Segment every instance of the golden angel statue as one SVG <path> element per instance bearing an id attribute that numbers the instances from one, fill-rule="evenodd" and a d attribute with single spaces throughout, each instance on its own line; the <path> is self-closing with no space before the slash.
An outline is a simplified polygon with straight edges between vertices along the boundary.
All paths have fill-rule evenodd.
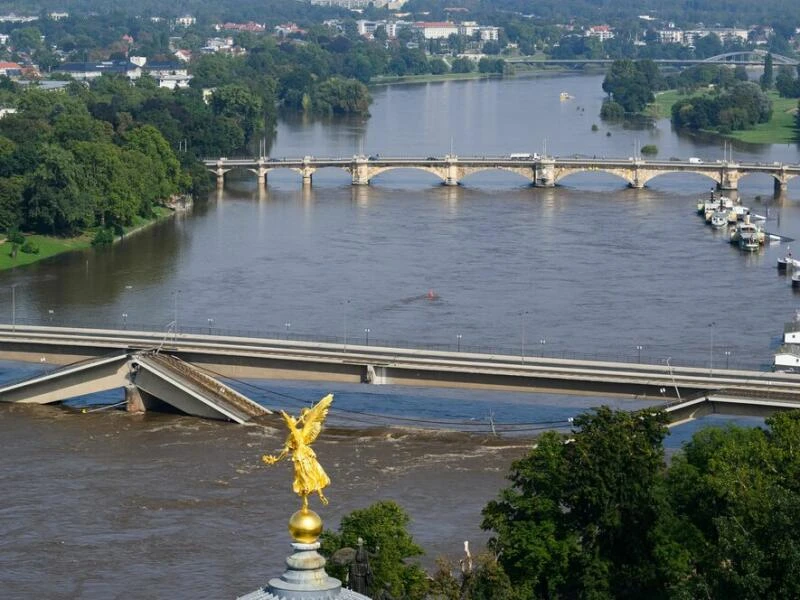
<path id="1" fill-rule="evenodd" d="M 263 462 L 269 465 L 273 465 L 291 453 L 294 469 L 293 491 L 302 497 L 304 510 L 308 510 L 308 495 L 317 492 L 322 503 L 327 506 L 328 501 L 322 492 L 323 488 L 330 484 L 330 479 L 317 460 L 315 452 L 311 449 L 310 444 L 316 440 L 321 431 L 323 422 L 333 401 L 333 394 L 328 394 L 310 409 L 304 408 L 297 419 L 283 411 L 279 411 L 288 426 L 289 434 L 282 450 L 278 455 L 266 455 L 262 457 Z"/>

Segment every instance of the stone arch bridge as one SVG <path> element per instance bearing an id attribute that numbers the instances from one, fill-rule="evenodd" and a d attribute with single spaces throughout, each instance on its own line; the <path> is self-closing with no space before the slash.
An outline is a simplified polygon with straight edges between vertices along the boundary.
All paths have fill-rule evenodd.
<path id="1" fill-rule="evenodd" d="M 311 185 L 314 173 L 322 168 L 334 168 L 346 171 L 351 177 L 352 185 L 367 185 L 380 174 L 397 169 L 414 169 L 434 174 L 444 185 L 457 186 L 468 176 L 485 171 L 505 171 L 517 174 L 536 186 L 551 187 L 570 175 L 585 172 L 599 172 L 611 174 L 621 178 L 632 188 L 643 188 L 652 178 L 671 173 L 692 173 L 705 176 L 714 181 L 718 190 L 736 190 L 740 179 L 751 174 L 764 174 L 773 177 L 776 194 L 785 191 L 790 180 L 800 174 L 800 164 L 735 162 L 731 161 L 704 162 L 694 158 L 686 160 L 645 160 L 638 158 L 571 158 L 528 156 L 485 156 L 463 157 L 448 155 L 442 157 L 374 157 L 356 156 L 344 158 L 324 158 L 312 157 L 275 159 L 263 157 L 255 158 L 230 158 L 205 159 L 204 164 L 216 177 L 218 186 L 224 186 L 225 174 L 235 169 L 244 169 L 256 175 L 259 186 L 265 186 L 270 172 L 285 170 L 298 172 L 304 185 Z"/>

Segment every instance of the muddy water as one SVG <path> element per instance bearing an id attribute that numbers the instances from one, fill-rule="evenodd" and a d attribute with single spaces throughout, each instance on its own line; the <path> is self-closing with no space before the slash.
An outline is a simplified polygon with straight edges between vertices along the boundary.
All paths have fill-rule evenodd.
<path id="1" fill-rule="evenodd" d="M 0 473 L 0 558 L 3 598 L 148 598 L 161 597 L 228 598 L 251 591 L 282 571 L 289 548 L 285 522 L 299 503 L 291 491 L 291 466 L 287 463 L 271 468 L 260 465 L 259 455 L 279 449 L 284 434 L 264 426 L 243 427 L 170 415 L 132 416 L 112 410 L 89 414 L 61 409 L 0 405 L 0 437 L 5 448 Z M 411 534 L 427 550 L 426 563 L 443 553 L 458 554 L 463 539 L 479 546 L 487 537 L 479 528 L 480 510 L 502 485 L 510 461 L 524 452 L 526 443 L 512 440 L 499 445 L 456 434 L 407 433 L 378 430 L 355 432 L 329 429 L 315 447 L 332 480 L 327 508 L 316 507 L 330 528 L 336 526 L 341 515 L 381 499 L 396 499 L 412 516 Z"/>

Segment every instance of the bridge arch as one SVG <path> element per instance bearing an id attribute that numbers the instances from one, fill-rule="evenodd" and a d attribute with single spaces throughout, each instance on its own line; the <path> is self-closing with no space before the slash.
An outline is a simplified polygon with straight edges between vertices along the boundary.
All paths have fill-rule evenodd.
<path id="1" fill-rule="evenodd" d="M 459 168 L 459 182 L 473 175 L 485 172 L 503 172 L 510 173 L 523 178 L 530 183 L 535 182 L 535 172 L 533 167 L 516 167 L 496 165 L 497 166 L 467 166 Z"/>
<path id="2" fill-rule="evenodd" d="M 371 180 L 381 174 L 384 173 L 397 170 L 411 170 L 422 171 L 430 173 L 437 177 L 440 181 L 445 182 L 447 179 L 447 174 L 445 170 L 436 167 L 420 166 L 412 165 L 406 166 L 369 166 L 367 170 L 367 179 Z M 352 174 L 352 169 L 346 167 L 343 169 Z"/>
<path id="3" fill-rule="evenodd" d="M 652 172 L 643 171 L 640 175 L 640 181 L 642 185 L 646 185 L 651 181 L 657 178 L 689 173 L 698 175 L 711 180 L 719 186 L 722 181 L 720 174 L 716 171 L 704 171 L 688 169 L 684 170 L 669 172 Z"/>
<path id="4" fill-rule="evenodd" d="M 633 178 L 629 176 L 627 172 L 615 169 L 579 167 L 562 167 L 555 169 L 553 180 L 553 184 L 560 184 L 562 180 L 573 175 L 584 173 L 603 173 L 611 175 L 622 180 L 632 187 L 636 186 Z"/>
<path id="5" fill-rule="evenodd" d="M 756 59 L 763 61 L 768 53 L 767 51 L 759 49 L 748 50 L 724 53 L 704 59 L 702 62 L 707 63 L 726 63 L 747 62 L 752 62 L 754 56 L 758 58 Z M 772 53 L 773 64 L 780 65 L 787 65 L 794 66 L 798 64 L 797 60 L 781 55 Z M 737 61 L 738 58 L 743 60 Z"/>

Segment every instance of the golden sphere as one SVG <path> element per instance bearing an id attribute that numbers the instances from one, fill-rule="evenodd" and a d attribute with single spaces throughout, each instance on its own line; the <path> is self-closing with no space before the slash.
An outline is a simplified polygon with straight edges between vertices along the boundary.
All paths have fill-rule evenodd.
<path id="1" fill-rule="evenodd" d="M 321 518 L 317 513 L 309 509 L 300 509 L 291 516 L 288 527 L 291 535 L 294 540 L 301 543 L 314 543 L 318 538 L 322 531 L 323 525 Z"/>

